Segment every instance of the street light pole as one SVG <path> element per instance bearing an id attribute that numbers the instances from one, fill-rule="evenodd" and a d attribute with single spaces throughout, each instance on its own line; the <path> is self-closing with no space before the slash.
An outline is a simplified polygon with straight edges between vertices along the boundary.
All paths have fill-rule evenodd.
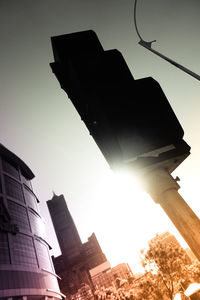
<path id="1" fill-rule="evenodd" d="M 200 260 L 200 220 L 188 205 L 178 192 L 179 186 L 174 178 L 170 174 L 171 172 L 164 167 L 160 166 L 159 168 L 153 168 L 152 172 L 148 171 L 143 177 L 146 188 L 147 193 L 149 193 L 153 200 L 160 205 L 168 216 L 194 253 L 196 257 Z M 136 19 L 136 10 L 137 0 L 135 0 L 134 7 L 134 19 L 135 29 L 138 36 L 140 40 L 139 44 L 153 53 L 157 55 L 170 63 L 200 81 L 200 76 L 164 55 L 157 51 L 152 48 L 152 43 L 157 41 L 155 40 L 148 42 L 149 41 L 144 41 L 138 29 Z"/>
<path id="2" fill-rule="evenodd" d="M 149 193 L 153 200 L 160 205 L 178 230 L 189 246 L 197 258 L 200 260 L 200 220 L 181 196 L 178 192 L 178 190 L 180 187 L 176 180 L 164 169 L 160 168 L 161 169 L 154 169 L 153 171 L 149 172 L 143 176 L 143 180 L 145 185 L 145 189 L 147 193 Z"/>

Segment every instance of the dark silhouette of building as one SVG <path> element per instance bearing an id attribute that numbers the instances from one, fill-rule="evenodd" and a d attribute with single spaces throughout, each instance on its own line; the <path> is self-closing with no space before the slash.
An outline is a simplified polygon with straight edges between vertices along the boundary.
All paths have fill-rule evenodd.
<path id="1" fill-rule="evenodd" d="M 75 257 L 76 260 L 76 257 L 80 255 L 82 248 L 82 243 L 75 225 L 67 206 L 64 198 L 63 195 L 59 196 L 58 196 L 54 194 L 52 200 L 47 201 L 47 204 L 51 217 L 56 234 L 60 248 L 61 252 L 65 257 L 65 260 L 72 262 Z"/>
<path id="2" fill-rule="evenodd" d="M 54 194 L 51 200 L 47 200 L 47 205 L 50 213 L 55 230 L 62 254 L 57 257 L 53 257 L 53 261 L 55 269 L 57 273 L 62 279 L 59 283 L 61 291 L 65 294 L 70 296 L 76 294 L 83 284 L 89 285 L 93 291 L 93 285 L 89 271 L 89 270 L 106 261 L 106 258 L 102 251 L 100 246 L 94 233 L 89 237 L 87 243 L 82 243 L 75 225 L 66 203 L 63 195 L 58 196 Z"/>
<path id="3" fill-rule="evenodd" d="M 31 181 L 34 177 L 34 175 L 27 165 L 18 157 L 13 153 L 0 144 L 0 299 L 7 300 L 15 300 L 13 299 L 24 300 L 50 299 L 62 299 L 62 295 L 60 292 L 54 268 L 49 252 L 50 245 L 45 241 L 44 228 L 44 222 L 39 213 L 38 208 L 38 200 L 32 189 Z"/>
<path id="4" fill-rule="evenodd" d="M 87 242 L 82 244 L 82 252 L 84 261 L 86 266 L 88 270 L 90 270 L 106 261 L 106 258 L 102 250 L 94 233 L 91 233 L 93 234 L 89 237 Z"/>

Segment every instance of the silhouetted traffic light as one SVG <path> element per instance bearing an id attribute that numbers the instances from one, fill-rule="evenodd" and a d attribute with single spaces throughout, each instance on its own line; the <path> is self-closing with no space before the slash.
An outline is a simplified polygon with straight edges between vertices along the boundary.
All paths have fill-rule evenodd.
<path id="1" fill-rule="evenodd" d="M 97 144 L 112 168 L 116 168 L 134 163 L 135 167 L 143 167 L 183 154 L 187 156 L 189 153 L 190 147 L 182 140 L 184 132 L 159 84 L 151 77 L 135 80 L 132 75 L 121 53 L 117 50 L 112 50 L 104 51 L 96 35 L 93 31 L 85 31 L 53 37 L 52 38 L 52 44 L 55 62 L 50 64 L 52 69 L 60 83 L 61 87 L 65 90 Z"/>

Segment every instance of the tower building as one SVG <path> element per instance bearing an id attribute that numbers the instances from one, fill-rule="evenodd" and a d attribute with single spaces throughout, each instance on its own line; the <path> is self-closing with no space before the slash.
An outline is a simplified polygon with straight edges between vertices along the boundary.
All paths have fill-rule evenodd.
<path id="1" fill-rule="evenodd" d="M 58 196 L 54 194 L 51 200 L 47 200 L 47 205 L 52 219 L 53 225 L 55 230 L 62 254 L 60 256 L 53 258 L 53 261 L 56 272 L 62 279 L 59 283 L 61 292 L 69 297 L 77 293 L 84 284 L 88 286 L 93 290 L 94 287 L 89 270 L 107 261 L 105 256 L 101 249 L 97 239 L 94 233 L 89 237 L 87 243 L 82 243 L 78 232 L 72 217 L 70 213 L 63 195 Z"/>
<path id="2" fill-rule="evenodd" d="M 38 208 L 38 200 L 32 189 L 31 181 L 34 177 L 34 175 L 27 165 L 16 155 L 0 144 L 0 299 L 7 300 L 44 300 L 50 299 L 53 300 L 62 299 L 64 296 L 60 292 L 53 264 L 49 252 L 50 247 L 45 239 L 44 222 L 40 215 Z"/>
<path id="3" fill-rule="evenodd" d="M 61 252 L 65 257 L 66 260 L 71 261 L 75 258 L 80 255 L 82 247 L 82 243 L 75 225 L 68 208 L 63 195 L 58 196 L 54 194 L 52 200 L 48 201 L 47 202 L 48 207 L 54 227 L 60 248 Z"/>

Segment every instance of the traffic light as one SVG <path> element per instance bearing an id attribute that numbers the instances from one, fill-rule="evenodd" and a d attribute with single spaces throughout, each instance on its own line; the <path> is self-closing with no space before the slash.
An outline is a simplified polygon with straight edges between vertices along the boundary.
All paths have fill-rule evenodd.
<path id="1" fill-rule="evenodd" d="M 53 37 L 51 38 L 55 62 L 50 64 L 61 86 L 68 95 L 97 144 L 110 165 L 113 169 L 134 164 L 137 167 L 144 167 L 177 156 L 181 155 L 188 156 L 190 148 L 182 139 L 184 134 L 183 130 L 158 82 L 151 77 L 135 80 L 132 75 L 121 53 L 117 49 L 104 51 L 96 35 L 92 30 L 88 31 L 79 32 Z"/>

